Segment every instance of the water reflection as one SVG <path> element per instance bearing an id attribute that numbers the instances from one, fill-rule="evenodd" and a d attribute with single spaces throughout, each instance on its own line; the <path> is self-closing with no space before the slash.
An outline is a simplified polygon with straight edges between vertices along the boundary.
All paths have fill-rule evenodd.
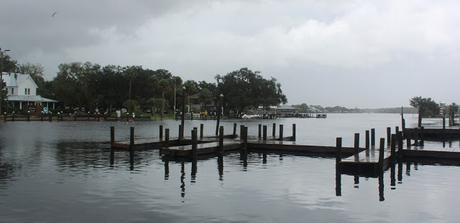
<path id="1" fill-rule="evenodd" d="M 185 196 L 185 174 L 186 176 L 185 171 L 185 163 L 183 162 L 181 162 L 181 169 L 180 182 L 181 182 L 180 189 L 180 195 L 183 199 Z M 184 202 L 184 200 L 181 201 Z"/>
<path id="2" fill-rule="evenodd" d="M 224 166 L 223 157 L 222 155 L 219 155 L 217 159 L 218 167 L 219 181 L 223 181 Z"/>

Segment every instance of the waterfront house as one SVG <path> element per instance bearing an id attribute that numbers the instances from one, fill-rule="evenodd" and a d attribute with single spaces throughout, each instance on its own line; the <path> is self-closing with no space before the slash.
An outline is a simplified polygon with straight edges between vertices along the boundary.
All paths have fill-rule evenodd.
<path id="1" fill-rule="evenodd" d="M 1 76 L 2 80 L 5 84 L 7 92 L 7 96 L 6 100 L 8 105 L 14 109 L 25 110 L 32 110 L 36 111 L 36 109 L 40 110 L 42 109 L 46 111 L 52 108 L 53 110 L 55 107 L 57 102 L 58 101 L 42 97 L 39 95 L 37 95 L 37 90 L 38 86 L 29 74 L 9 73 L 3 72 Z"/>

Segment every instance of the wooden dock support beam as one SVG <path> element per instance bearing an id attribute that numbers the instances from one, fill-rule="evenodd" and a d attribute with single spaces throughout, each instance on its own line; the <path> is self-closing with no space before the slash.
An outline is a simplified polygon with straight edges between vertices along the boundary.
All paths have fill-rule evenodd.
<path id="1" fill-rule="evenodd" d="M 420 127 L 420 136 L 419 134 L 420 138 L 420 146 L 424 146 L 424 127 L 422 127 L 424 126 Z"/>
<path id="2" fill-rule="evenodd" d="M 116 127 L 112 126 L 110 128 L 110 142 L 111 148 L 112 148 L 115 141 L 115 128 Z"/>
<path id="3" fill-rule="evenodd" d="M 272 132 L 272 137 L 275 138 L 276 134 L 276 123 L 273 123 Z"/>
<path id="4" fill-rule="evenodd" d="M 204 128 L 204 124 L 201 123 L 200 126 L 200 133 L 199 136 L 201 140 L 203 137 Z"/>
<path id="5" fill-rule="evenodd" d="M 237 123 L 234 123 L 233 126 L 233 136 L 235 139 L 236 135 L 237 127 Z"/>
<path id="6" fill-rule="evenodd" d="M 359 143 L 360 135 L 359 133 L 355 133 L 354 136 L 354 155 L 356 161 L 359 157 Z"/>
<path id="7" fill-rule="evenodd" d="M 267 126 L 265 125 L 263 125 L 263 140 L 266 141 L 267 139 Z"/>
<path id="8" fill-rule="evenodd" d="M 336 140 L 336 149 L 337 149 L 336 153 L 337 151 L 336 156 L 336 165 L 341 161 L 341 157 L 342 143 L 342 139 L 341 137 L 337 137 Z"/>
<path id="9" fill-rule="evenodd" d="M 262 125 L 260 124 L 258 124 L 258 139 L 261 139 L 262 137 Z"/>
<path id="10" fill-rule="evenodd" d="M 411 140 L 412 139 L 408 138 L 406 140 L 406 145 L 407 149 L 410 149 L 411 147 Z"/>
<path id="11" fill-rule="evenodd" d="M 373 128 L 371 128 L 371 146 L 374 147 L 375 147 L 375 129 Z"/>
<path id="12" fill-rule="evenodd" d="M 130 163 L 130 167 L 131 171 L 133 169 L 134 161 L 134 127 L 130 127 L 130 133 L 129 150 Z"/>
<path id="13" fill-rule="evenodd" d="M 380 142 L 379 155 L 379 162 L 378 160 L 380 168 L 383 170 L 383 166 L 384 154 L 385 144 L 385 140 L 384 138 L 380 138 Z"/>
<path id="14" fill-rule="evenodd" d="M 366 156 L 369 156 L 370 144 L 370 137 L 369 133 L 370 134 L 369 130 L 366 130 L 365 133 L 365 142 Z"/>
<path id="15" fill-rule="evenodd" d="M 296 123 L 292 124 L 292 140 L 295 141 L 296 139 L 296 124 L 294 124 Z"/>
<path id="16" fill-rule="evenodd" d="M 192 160 L 195 161 L 197 160 L 197 130 L 198 129 L 194 128 L 191 133 L 192 137 Z"/>
<path id="17" fill-rule="evenodd" d="M 163 139 L 163 125 L 160 125 L 159 128 L 159 140 L 162 141 Z"/>
<path id="18" fill-rule="evenodd" d="M 389 127 L 387 127 L 387 146 L 390 146 L 391 140 L 391 128 Z"/>
<path id="19" fill-rule="evenodd" d="M 280 124 L 279 127 L 279 138 L 282 142 L 283 138 L 283 124 Z"/>
<path id="20" fill-rule="evenodd" d="M 395 150 L 397 138 L 396 140 L 396 134 L 392 134 L 391 137 L 391 147 L 390 145 L 391 159 L 394 160 L 395 158 L 395 151 L 397 150 Z"/>
<path id="21" fill-rule="evenodd" d="M 181 140 L 183 140 L 184 137 L 183 132 L 183 126 L 181 125 L 179 125 L 178 139 Z"/>
<path id="22" fill-rule="evenodd" d="M 397 152 L 398 158 L 399 160 L 402 156 L 403 146 L 403 136 L 401 131 L 399 131 L 400 132 L 397 132 L 398 146 L 398 150 Z"/>
<path id="23" fill-rule="evenodd" d="M 166 128 L 165 131 L 165 141 L 168 142 L 169 142 L 170 131 L 169 128 Z"/>

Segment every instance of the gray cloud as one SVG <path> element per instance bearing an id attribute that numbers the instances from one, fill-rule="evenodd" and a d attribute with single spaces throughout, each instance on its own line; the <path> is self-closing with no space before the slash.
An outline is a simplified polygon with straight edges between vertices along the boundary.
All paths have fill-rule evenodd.
<path id="1" fill-rule="evenodd" d="M 11 48 L 18 60 L 41 63 L 46 66 L 49 77 L 54 76 L 58 63 L 85 60 L 103 64 L 141 65 L 152 68 L 165 68 L 186 78 L 212 80 L 214 76 L 246 66 L 268 76 L 275 76 L 283 85 L 291 103 L 305 102 L 314 104 L 365 106 L 397 106 L 408 103 L 408 98 L 417 95 L 431 96 L 445 102 L 460 101 L 453 91 L 460 79 L 456 73 L 459 69 L 460 30 L 456 27 L 460 19 L 456 10 L 460 5 L 457 1 L 373 1 L 297 0 L 209 1 L 205 0 L 157 1 L 130 1 L 124 0 L 108 1 L 68 1 L 48 0 L 33 2 L 21 0 L 6 0 L 0 9 L 0 47 Z M 51 17 L 54 10 L 58 12 L 55 18 Z"/>

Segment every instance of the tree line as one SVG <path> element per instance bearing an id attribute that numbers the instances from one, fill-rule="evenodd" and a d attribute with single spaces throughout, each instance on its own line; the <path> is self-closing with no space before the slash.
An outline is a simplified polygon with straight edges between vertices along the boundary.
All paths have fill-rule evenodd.
<path id="1" fill-rule="evenodd" d="M 185 80 L 164 69 L 148 69 L 141 66 L 123 66 L 111 65 L 103 66 L 89 62 L 82 63 L 78 62 L 60 64 L 56 76 L 51 80 L 44 80 L 44 68 L 39 64 L 19 64 L 7 55 L 1 58 L 2 71 L 30 74 L 38 86 L 37 93 L 41 96 L 59 101 L 59 110 L 68 110 L 83 109 L 87 111 L 93 111 L 98 110 L 102 113 L 109 113 L 124 108 L 130 112 L 158 114 L 172 113 L 178 110 L 184 102 L 186 106 L 200 104 L 199 110 L 215 110 L 222 105 L 225 115 L 237 116 L 249 109 L 261 106 L 271 106 L 288 102 L 282 91 L 281 84 L 274 78 L 266 79 L 257 71 L 253 71 L 247 68 L 242 68 L 223 75 L 215 75 L 216 82 Z"/>

